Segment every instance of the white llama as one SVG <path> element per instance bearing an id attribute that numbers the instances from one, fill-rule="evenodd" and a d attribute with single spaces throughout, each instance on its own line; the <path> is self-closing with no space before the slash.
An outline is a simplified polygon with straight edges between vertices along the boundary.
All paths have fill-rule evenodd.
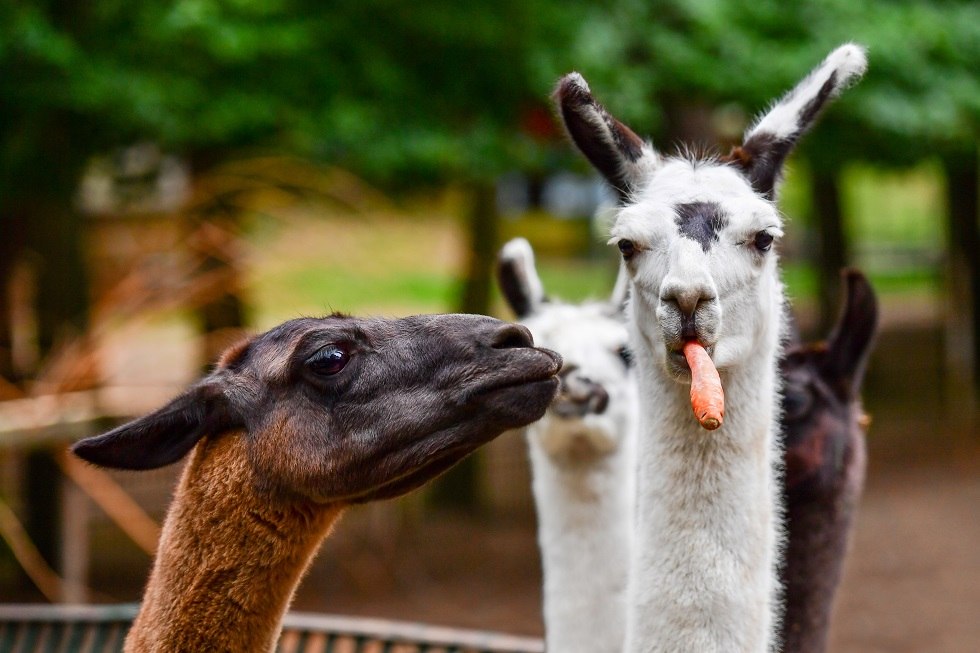
<path id="1" fill-rule="evenodd" d="M 519 319 L 530 329 L 537 344 L 562 353 L 564 363 L 559 394 L 544 418 L 528 427 L 527 434 L 533 473 L 533 490 L 538 516 L 538 535 L 544 575 L 544 615 L 547 650 L 565 653 L 619 653 L 625 636 L 626 592 L 635 490 L 635 446 L 638 417 L 636 387 L 628 345 L 628 333 L 622 312 L 626 283 L 618 284 L 610 301 L 570 304 L 547 299 L 535 267 L 533 250 L 526 240 L 519 238 L 506 243 L 498 258 L 498 278 L 503 294 Z"/>
<path id="2" fill-rule="evenodd" d="M 631 299 L 627 310 L 636 359 L 641 400 L 636 533 L 628 598 L 626 650 L 705 653 L 759 652 L 778 649 L 776 632 L 779 598 L 777 576 L 780 536 L 779 476 L 782 456 L 777 442 L 779 393 L 777 366 L 784 327 L 784 299 L 773 245 L 782 233 L 782 219 L 773 202 L 779 173 L 788 154 L 828 101 L 864 72 L 867 60 L 860 46 L 842 45 L 747 131 L 743 144 L 724 159 L 693 160 L 686 156 L 664 157 L 610 115 L 593 98 L 584 79 L 574 72 L 562 79 L 555 94 L 568 132 L 580 149 L 625 199 L 612 231 L 631 278 Z M 723 378 L 727 412 L 723 427 L 711 433 L 702 429 L 692 415 L 687 386 L 691 375 L 680 348 L 690 339 L 704 344 Z"/>

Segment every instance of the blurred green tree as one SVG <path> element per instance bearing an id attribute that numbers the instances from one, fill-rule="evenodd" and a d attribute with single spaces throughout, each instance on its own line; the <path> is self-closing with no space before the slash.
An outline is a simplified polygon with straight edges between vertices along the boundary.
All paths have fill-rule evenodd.
<path id="1" fill-rule="evenodd" d="M 870 66 L 866 78 L 825 116 L 813 136 L 805 140 L 798 156 L 809 182 L 812 205 L 809 220 L 817 236 L 812 261 L 819 272 L 821 312 L 826 323 L 835 315 L 839 269 L 850 261 L 840 194 L 841 175 L 849 163 L 865 162 L 882 167 L 906 167 L 926 159 L 938 159 L 946 171 L 951 259 L 961 273 L 950 281 L 959 286 L 957 306 L 980 306 L 980 243 L 977 224 L 977 152 L 980 125 L 980 4 L 970 1 L 825 0 L 790 4 L 776 0 L 624 0 L 591 8 L 573 48 L 581 56 L 578 65 L 620 117 L 667 149 L 679 141 L 717 144 L 718 140 L 735 140 L 748 119 L 785 90 L 835 46 L 849 40 L 869 47 Z M 980 371 L 980 308 L 972 312 L 973 368 Z"/>
<path id="2" fill-rule="evenodd" d="M 85 328 L 88 292 L 81 248 L 83 223 L 74 201 L 78 179 L 90 156 L 146 139 L 188 159 L 196 175 L 244 149 L 273 148 L 335 162 L 394 190 L 453 181 L 469 189 L 471 254 L 459 308 L 471 312 L 488 311 L 491 262 L 498 243 L 492 179 L 506 168 L 540 166 L 540 148 L 520 126 L 521 115 L 546 103 L 533 71 L 539 49 L 566 41 L 574 26 L 570 4 L 547 0 L 460 4 L 441 0 L 412 4 L 384 0 L 354 3 L 301 0 L 148 0 L 136 3 L 113 0 L 26 0 L 0 3 L 0 227 L 0 287 L 6 289 L 16 263 L 28 255 L 36 272 L 39 343 L 42 357 L 64 333 Z M 12 361 L 8 293 L 0 292 L 0 376 L 10 379 L 30 375 Z M 241 308 L 234 298 L 205 309 L 202 320 L 211 329 L 241 320 Z M 55 537 L 38 534 L 40 547 L 51 557 Z M 466 501 L 476 486 L 469 481 L 456 489 Z M 32 514 L 51 514 L 51 508 L 32 510 Z"/>
<path id="3" fill-rule="evenodd" d="M 184 156 L 199 173 L 243 149 L 274 148 L 338 163 L 392 190 L 455 182 L 467 187 L 470 199 L 470 261 L 459 308 L 485 313 L 497 240 L 493 179 L 504 169 L 541 170 L 555 165 L 556 152 L 571 152 L 527 127 L 526 117 L 547 109 L 546 94 L 560 73 L 581 69 L 620 116 L 659 142 L 733 140 L 746 118 L 788 87 L 832 47 L 848 39 L 870 46 L 869 77 L 835 107 L 802 151 L 813 183 L 825 300 L 847 255 L 838 196 L 840 171 L 852 160 L 896 167 L 938 155 L 948 173 L 953 253 L 963 261 L 973 305 L 980 305 L 976 195 L 978 118 L 980 110 L 980 4 L 963 1 L 826 0 L 793 4 L 771 0 L 618 0 L 600 5 L 574 0 L 502 0 L 479 2 L 369 0 L 361 2 L 298 0 L 1 0 L 0 11 L 0 287 L 5 288 L 14 264 L 30 250 L 36 271 L 40 345 L 47 350 L 65 329 L 84 328 L 87 292 L 80 248 L 82 221 L 72 202 L 79 175 L 89 156 L 142 139 Z M 0 292 L 0 376 L 16 376 L 10 356 L 6 292 Z M 980 310 L 973 317 L 975 360 L 980 360 Z"/>

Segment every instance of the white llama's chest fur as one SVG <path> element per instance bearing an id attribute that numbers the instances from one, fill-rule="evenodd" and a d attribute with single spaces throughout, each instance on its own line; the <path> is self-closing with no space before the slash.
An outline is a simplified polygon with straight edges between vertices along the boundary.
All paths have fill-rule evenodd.
<path id="1" fill-rule="evenodd" d="M 571 305 L 550 304 L 525 321 L 534 334 L 537 344 L 558 350 L 573 373 L 600 384 L 609 395 L 606 410 L 569 419 L 551 412 L 528 429 L 529 452 L 533 471 L 533 490 L 539 522 L 538 534 L 544 574 L 544 616 L 548 649 L 565 653 L 620 653 L 625 630 L 627 585 L 635 499 L 635 455 L 637 418 L 636 382 L 620 354 L 628 339 L 625 323 L 610 314 L 610 306 L 599 304 Z"/>
<path id="2" fill-rule="evenodd" d="M 750 365 L 722 375 L 726 394 L 726 418 L 721 429 L 711 432 L 701 429 L 690 412 L 689 387 L 667 378 L 661 371 L 663 363 L 649 348 L 637 351 L 641 402 L 637 520 L 629 597 L 630 611 L 627 626 L 627 651 L 766 652 L 776 625 L 779 591 L 776 574 L 780 545 L 778 487 L 781 459 L 776 436 L 777 396 L 775 366 L 780 328 L 761 333 L 768 345 Z"/>

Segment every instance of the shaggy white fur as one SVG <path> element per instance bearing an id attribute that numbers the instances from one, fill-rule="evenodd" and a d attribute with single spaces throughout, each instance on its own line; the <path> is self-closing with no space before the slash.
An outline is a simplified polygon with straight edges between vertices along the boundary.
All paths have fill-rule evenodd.
<path id="1" fill-rule="evenodd" d="M 533 490 L 538 516 L 538 535 L 544 573 L 544 616 L 548 651 L 567 653 L 620 653 L 625 632 L 626 594 L 635 490 L 636 386 L 628 352 L 628 333 L 621 310 L 623 297 L 615 292 L 611 302 L 589 302 L 577 305 L 545 300 L 543 287 L 536 272 L 532 248 L 523 238 L 506 243 L 499 257 L 500 273 L 512 276 L 512 283 L 502 282 L 502 287 L 533 291 L 510 301 L 524 324 L 531 330 L 537 344 L 560 352 L 565 363 L 559 397 L 543 419 L 528 428 L 527 436 L 533 475 Z"/>
<path id="2" fill-rule="evenodd" d="M 863 50 L 850 44 L 836 50 L 748 131 L 743 145 L 727 160 L 647 157 L 648 149 L 634 133 L 606 113 L 577 75 L 562 80 L 556 93 L 569 134 L 592 163 L 616 186 L 628 190 L 611 235 L 622 251 L 632 285 L 628 317 L 636 359 L 641 402 L 638 456 L 637 523 L 627 600 L 626 652 L 758 653 L 779 648 L 775 637 L 779 598 L 777 575 L 780 548 L 778 483 L 782 459 L 777 443 L 779 387 L 777 365 L 784 328 L 783 290 L 773 245 L 782 234 L 782 220 L 772 201 L 780 167 L 799 137 L 810 127 L 824 105 L 865 68 Z M 690 372 L 680 350 L 692 338 L 704 344 L 720 372 L 728 411 L 721 429 L 705 432 L 693 417 L 689 397 Z"/>

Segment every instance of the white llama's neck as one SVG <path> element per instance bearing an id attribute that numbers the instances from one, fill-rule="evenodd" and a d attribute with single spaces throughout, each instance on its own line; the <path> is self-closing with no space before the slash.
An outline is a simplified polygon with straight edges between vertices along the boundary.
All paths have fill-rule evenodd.
<path id="1" fill-rule="evenodd" d="M 599 454 L 583 439 L 583 452 L 568 451 L 558 459 L 546 450 L 549 430 L 559 430 L 565 427 L 561 419 L 547 418 L 531 427 L 529 435 L 535 501 L 538 508 L 538 537 L 541 550 L 544 576 L 544 614 L 547 650 L 565 653 L 620 653 L 625 634 L 626 594 L 635 490 L 635 419 L 628 427 L 628 437 L 622 436 L 615 451 Z"/>
<path id="2" fill-rule="evenodd" d="M 637 522 L 627 611 L 627 652 L 761 653 L 771 648 L 779 593 L 777 580 L 779 501 L 776 490 L 779 455 L 776 435 L 777 387 L 776 363 L 781 329 L 774 325 L 763 334 L 745 365 L 722 374 L 726 408 L 725 424 L 717 431 L 704 431 L 692 415 L 688 387 L 668 378 L 654 351 L 642 345 L 637 352 L 641 405 L 638 457 Z M 636 343 L 645 342 L 637 333 Z"/>

